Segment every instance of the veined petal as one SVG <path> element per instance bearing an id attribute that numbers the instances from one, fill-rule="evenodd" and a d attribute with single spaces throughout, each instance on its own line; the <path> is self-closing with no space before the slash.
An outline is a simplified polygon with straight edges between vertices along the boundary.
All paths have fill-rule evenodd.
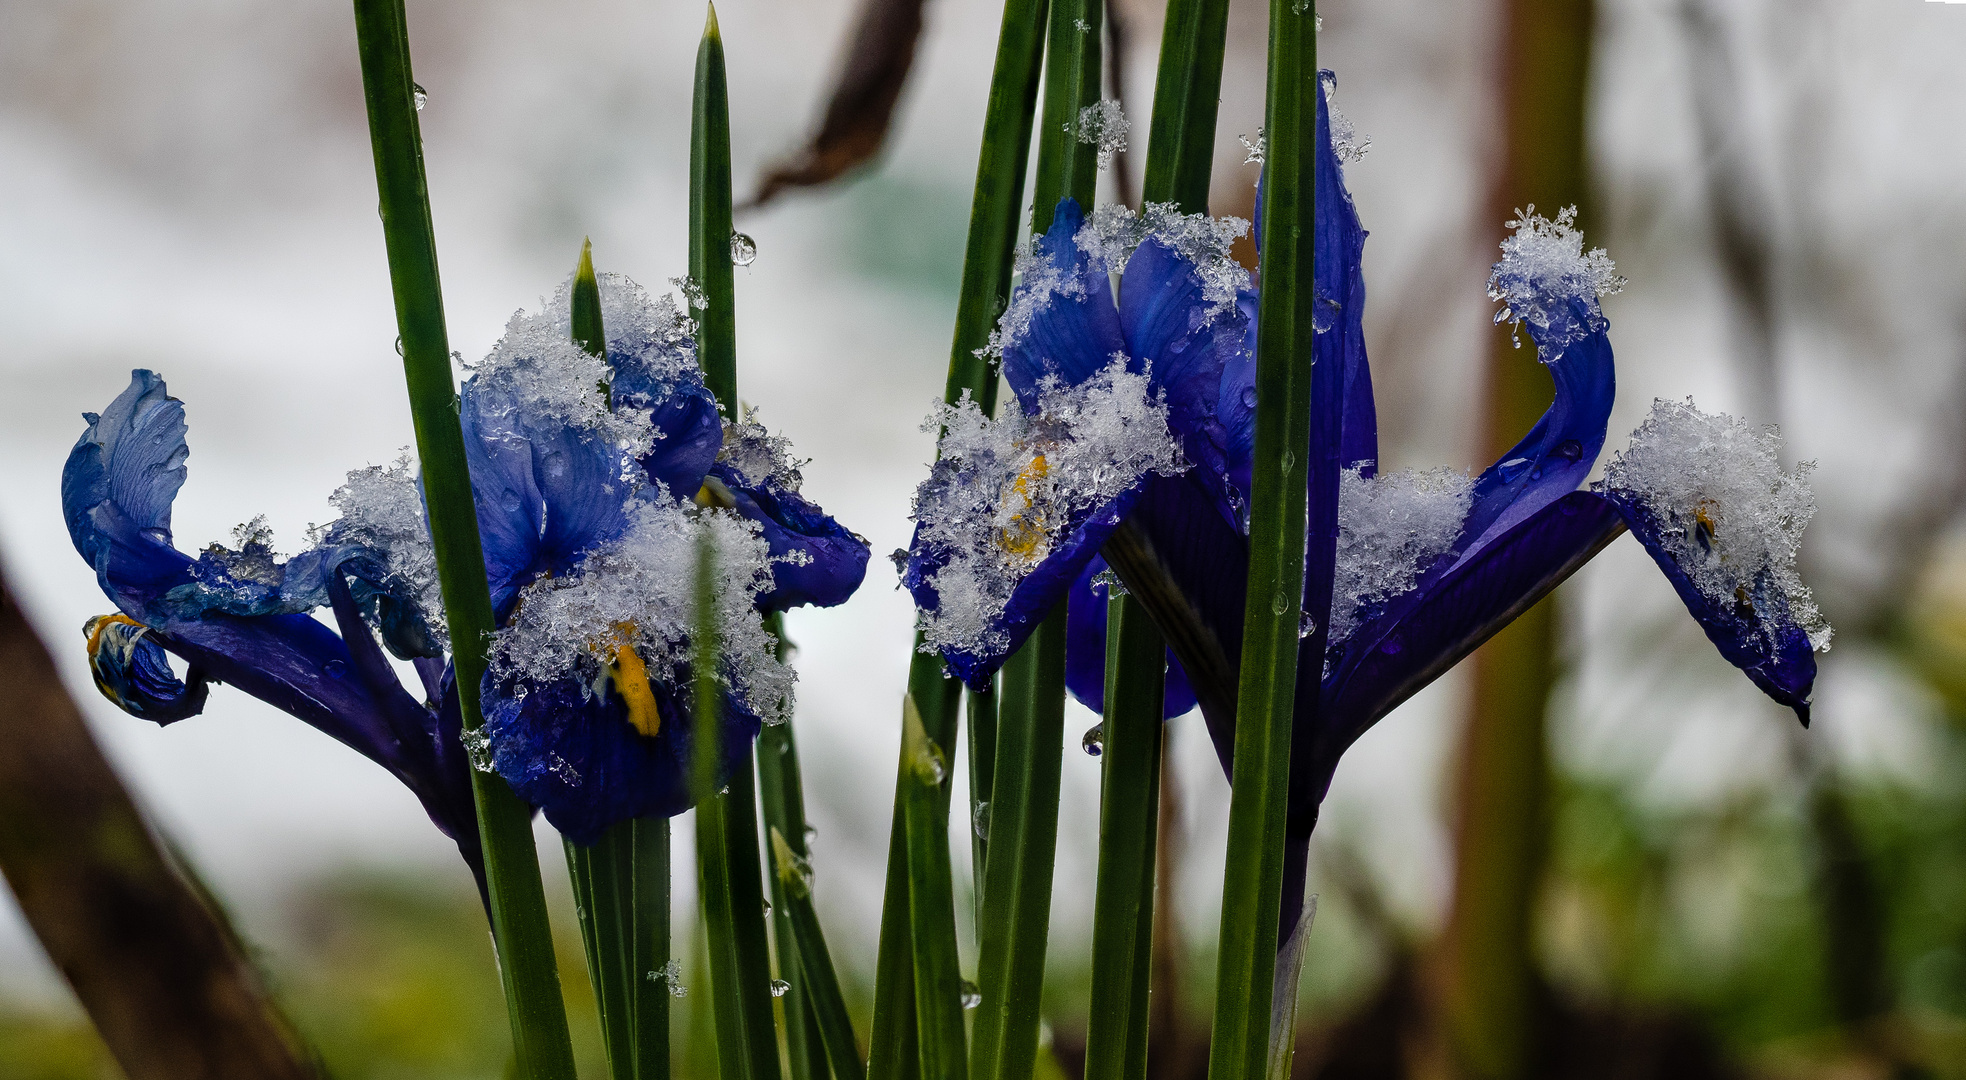
<path id="1" fill-rule="evenodd" d="M 1066 689 L 1082 704 L 1097 714 L 1104 712 L 1107 610 L 1109 585 L 1098 577 L 1112 574 L 1103 558 L 1095 557 L 1074 583 L 1068 596 L 1066 674 Z M 1165 680 L 1163 715 L 1166 720 L 1182 715 L 1196 707 L 1194 694 L 1178 661 L 1169 650 Z"/>
<path id="2" fill-rule="evenodd" d="M 145 617 L 151 603 L 185 580 L 190 560 L 173 548 L 171 536 L 171 505 L 185 478 L 188 453 L 183 402 L 169 396 L 163 379 L 152 371 L 133 370 L 130 385 L 100 414 L 83 414 L 88 426 L 73 448 L 64 467 L 61 488 L 64 514 L 75 548 L 96 572 L 101 589 L 121 608 Z"/>
<path id="3" fill-rule="evenodd" d="M 1050 376 L 1068 386 L 1078 385 L 1106 368 L 1114 353 L 1124 353 L 1126 346 L 1105 268 L 1092 263 L 1075 241 L 1084 217 L 1076 201 L 1067 197 L 1058 203 L 1050 229 L 1016 260 L 1020 279 L 991 339 L 990 352 L 1001 357 L 1003 376 L 1026 411 L 1036 411 L 1043 381 Z"/>
<path id="4" fill-rule="evenodd" d="M 749 483 L 744 475 L 720 462 L 712 467 L 711 476 L 727 490 L 734 510 L 761 525 L 761 534 L 771 549 L 773 588 L 758 598 L 759 610 L 770 612 L 805 605 L 828 607 L 844 603 L 863 582 L 870 552 L 868 543 L 794 490 L 787 490 L 771 483 Z"/>

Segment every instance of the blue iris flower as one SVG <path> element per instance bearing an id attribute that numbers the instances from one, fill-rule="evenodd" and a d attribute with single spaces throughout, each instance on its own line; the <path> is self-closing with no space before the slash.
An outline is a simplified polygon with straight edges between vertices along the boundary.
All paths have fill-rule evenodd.
<path id="1" fill-rule="evenodd" d="M 483 870 L 455 684 L 444 658 L 444 630 L 420 494 L 408 468 L 359 470 L 335 497 L 344 514 L 290 560 L 274 556 L 263 530 L 243 526 L 236 550 L 215 544 L 194 558 L 173 546 L 170 508 L 187 472 L 184 408 L 155 373 L 138 370 L 126 390 L 88 424 L 64 468 L 61 496 L 71 539 L 120 613 L 91 620 L 87 630 L 92 671 L 103 693 L 131 714 L 165 725 L 200 712 L 212 682 L 234 685 L 323 731 L 389 770 L 417 796 L 437 827 L 454 840 L 483 887 Z M 605 385 L 570 383 L 542 349 L 497 369 L 525 379 L 482 372 L 465 385 L 460 404 L 488 574 L 499 618 L 511 622 L 542 586 L 582 582 L 595 552 L 614 553 L 653 514 L 720 529 L 753 558 L 744 615 L 843 602 L 865 576 L 866 544 L 802 497 L 782 444 L 749 421 L 726 424 L 696 369 L 687 323 L 625 281 L 605 279 L 604 294 L 621 327 L 609 335 Z M 689 667 L 642 663 L 646 645 L 624 630 L 602 664 L 571 665 L 555 679 L 508 672 L 481 687 L 490 745 L 479 756 L 575 840 L 591 840 L 606 825 L 636 814 L 678 812 L 689 804 Z M 788 702 L 752 703 L 733 685 L 729 698 L 725 762 L 740 761 L 761 716 L 782 714 Z M 404 689 L 383 647 L 419 673 L 421 699 Z M 553 314 L 532 319 L 566 337 L 565 290 Z M 172 653 L 187 666 L 180 680 L 166 657 Z M 335 630 L 308 613 L 326 607 Z"/>
<path id="2" fill-rule="evenodd" d="M 1362 329 L 1364 237 L 1331 135 L 1328 71 L 1320 84 L 1314 363 L 1339 365 L 1340 427 L 1312 430 L 1309 461 L 1336 459 L 1343 470 L 1336 506 L 1314 507 L 1310 519 L 1340 522 L 1335 577 L 1328 611 L 1308 611 L 1298 662 L 1284 928 L 1294 925 L 1308 838 L 1340 755 L 1375 722 L 1472 651 L 1629 528 L 1653 556 L 1722 655 L 1806 724 L 1815 660 L 1829 633 L 1792 568 L 1795 542 L 1813 507 L 1798 476 L 1778 469 L 1770 435 L 1665 402 L 1593 490 L 1579 490 L 1603 448 L 1615 388 L 1612 353 L 1598 297 L 1620 285 L 1602 252 L 1585 252 L 1569 211 L 1550 221 L 1525 211 L 1489 284 L 1507 319 L 1527 330 L 1554 382 L 1554 403 L 1518 444 L 1475 478 L 1449 472 L 1378 474 L 1375 411 Z M 1118 358 L 1147 376 L 1187 466 L 1175 472 L 1138 471 L 1132 483 L 1058 528 L 1068 529 L 990 610 L 990 627 L 941 650 L 952 671 L 979 687 L 1059 600 L 1068 599 L 1068 687 L 1095 710 L 1103 690 L 1103 561 L 1109 561 L 1164 628 L 1178 662 L 1169 669 L 1169 715 L 1197 700 L 1225 771 L 1230 766 L 1248 554 L 1246 517 L 1255 409 L 1255 292 L 1222 265 L 1224 246 L 1198 243 L 1206 221 L 1151 207 L 1141 220 L 1104 207 L 1091 223 L 1066 199 L 1026 260 L 998 339 L 1004 375 L 1024 412 L 1036 408 L 1041 388 L 1082 383 Z M 939 495 L 962 482 L 1005 492 L 1007 477 L 947 457 L 916 499 L 921 525 L 904 574 L 927 626 L 948 618 L 949 543 L 923 542 L 950 501 Z M 1122 269 L 1114 238 L 1136 241 L 1113 294 L 1106 271 Z"/>

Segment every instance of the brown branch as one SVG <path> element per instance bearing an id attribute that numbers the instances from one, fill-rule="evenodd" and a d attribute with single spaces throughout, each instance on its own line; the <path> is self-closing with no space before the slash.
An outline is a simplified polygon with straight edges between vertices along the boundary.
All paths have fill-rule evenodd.
<path id="1" fill-rule="evenodd" d="M 795 155 L 771 168 L 760 180 L 757 193 L 740 210 L 763 206 L 788 188 L 823 185 L 870 161 L 880 152 L 891 128 L 896 107 L 911 70 L 923 24 L 922 0 L 866 0 L 852 35 L 821 126 L 810 142 Z"/>
<path id="2" fill-rule="evenodd" d="M 0 579 L 0 866 L 29 924 L 131 1080 L 302 1080 L 317 1076 L 220 913 L 207 904 L 165 853 L 91 736 L 47 652 Z"/>

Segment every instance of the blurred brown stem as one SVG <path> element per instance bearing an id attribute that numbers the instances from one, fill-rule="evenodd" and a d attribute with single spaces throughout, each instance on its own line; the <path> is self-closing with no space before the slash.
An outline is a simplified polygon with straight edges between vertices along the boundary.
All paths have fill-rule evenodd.
<path id="1" fill-rule="evenodd" d="M 117 1061 L 132 1080 L 296 1080 L 318 1076 L 222 917 L 167 857 L 94 741 L 45 648 L 0 580 L 0 802 L 0 867 L 47 954 L 68 981 Z"/>
<path id="2" fill-rule="evenodd" d="M 1533 908 L 1542 877 L 1550 819 L 1546 708 L 1555 675 L 1556 613 L 1553 597 L 1538 604 L 1477 650 L 1456 779 L 1455 868 L 1450 914 L 1440 959 L 1437 1031 L 1444 1063 L 1458 1076 L 1496 1080 L 1532 1075 L 1540 1055 L 1541 983 L 1533 954 Z M 1546 214 L 1586 201 L 1585 110 L 1593 16 L 1591 0 L 1505 0 L 1498 77 L 1503 135 L 1490 204 L 1494 221 L 1534 203 Z M 1515 350 L 1499 332 L 1491 338 L 1484 451 L 1497 459 L 1535 424 L 1552 399 L 1550 376 L 1529 352 Z"/>

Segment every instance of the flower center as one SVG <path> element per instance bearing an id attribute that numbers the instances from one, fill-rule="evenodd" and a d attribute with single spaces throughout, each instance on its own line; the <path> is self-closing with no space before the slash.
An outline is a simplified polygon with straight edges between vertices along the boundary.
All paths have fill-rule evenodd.
<path id="1" fill-rule="evenodd" d="M 106 697 L 120 705 L 124 704 L 123 699 L 103 680 L 97 665 L 98 656 L 105 644 L 105 638 L 112 627 L 120 624 L 137 628 L 137 634 L 112 644 L 124 650 L 139 640 L 148 627 L 126 615 L 118 613 L 95 616 L 88 620 L 84 627 L 87 638 L 86 650 L 91 662 L 91 670 L 97 687 Z"/>

